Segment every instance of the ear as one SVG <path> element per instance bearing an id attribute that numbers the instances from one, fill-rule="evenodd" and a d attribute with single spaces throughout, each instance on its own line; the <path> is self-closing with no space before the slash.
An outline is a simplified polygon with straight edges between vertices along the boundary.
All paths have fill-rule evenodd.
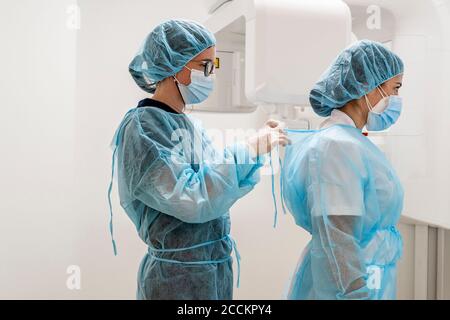
<path id="1" fill-rule="evenodd" d="M 191 72 L 189 69 L 185 68 L 184 67 L 181 71 L 176 74 L 175 75 L 176 79 L 182 84 L 186 86 L 188 86 L 191 82 Z"/>

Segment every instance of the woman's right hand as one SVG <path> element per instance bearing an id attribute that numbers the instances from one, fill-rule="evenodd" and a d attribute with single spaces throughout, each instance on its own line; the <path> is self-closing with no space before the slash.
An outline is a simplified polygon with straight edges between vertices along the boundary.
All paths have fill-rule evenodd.
<path id="1" fill-rule="evenodd" d="M 286 132 L 283 129 L 285 124 L 277 120 L 269 119 L 265 124 L 258 132 L 257 134 L 252 137 L 248 140 L 248 144 L 252 150 L 254 154 L 260 156 L 269 153 L 278 145 L 280 145 L 284 147 L 291 144 L 291 140 L 287 136 Z"/>

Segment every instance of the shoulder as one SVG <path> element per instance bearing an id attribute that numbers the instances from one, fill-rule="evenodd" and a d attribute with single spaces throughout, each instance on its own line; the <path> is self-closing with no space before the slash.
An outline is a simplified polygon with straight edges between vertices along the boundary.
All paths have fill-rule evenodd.
<path id="1" fill-rule="evenodd" d="M 162 146 L 171 147 L 176 143 L 187 139 L 191 139 L 198 134 L 203 132 L 201 125 L 193 121 L 192 117 L 184 114 L 178 114 L 167 112 L 158 108 L 152 107 L 141 107 L 131 111 L 129 115 L 130 119 L 125 130 L 125 139 L 137 141 L 135 143 L 143 143 L 158 144 Z"/>
<path id="2" fill-rule="evenodd" d="M 173 125 L 168 117 L 163 113 L 165 112 L 153 107 L 142 107 L 131 109 L 122 120 L 121 129 L 123 132 L 123 136 L 124 142 L 135 144 L 144 142 L 145 141 L 160 140 L 164 136 L 171 133 Z"/>
<path id="3" fill-rule="evenodd" d="M 186 116 L 182 114 L 178 114 L 170 113 L 159 108 L 155 107 L 139 107 L 141 108 L 136 108 L 130 112 L 130 128 L 133 128 L 134 130 L 138 130 L 142 133 L 153 133 L 157 132 L 159 133 L 163 132 L 170 133 L 174 130 L 186 127 L 189 120 Z"/>
<path id="4" fill-rule="evenodd" d="M 315 136 L 310 149 L 310 158 L 317 160 L 319 165 L 324 168 L 331 168 L 351 168 L 362 172 L 366 166 L 366 157 L 367 159 L 366 149 L 364 145 L 364 139 L 366 139 L 359 130 L 351 127 L 341 126 L 334 126 L 318 132 Z"/>
<path id="5" fill-rule="evenodd" d="M 355 128 L 347 126 L 333 126 L 326 129 L 318 131 L 315 137 L 314 142 L 314 147 L 324 152 L 344 152 L 355 151 L 363 152 L 364 147 L 363 142 L 365 138 L 359 130 Z"/>
<path id="6" fill-rule="evenodd" d="M 168 113 L 168 112 L 156 107 L 138 107 L 140 108 L 135 108 L 133 115 L 136 121 L 137 120 L 144 123 L 151 121 L 164 121 L 168 122 L 172 115 Z"/>

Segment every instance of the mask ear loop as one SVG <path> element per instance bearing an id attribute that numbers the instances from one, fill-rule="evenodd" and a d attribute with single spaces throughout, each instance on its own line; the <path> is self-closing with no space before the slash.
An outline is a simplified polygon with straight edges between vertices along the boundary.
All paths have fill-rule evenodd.
<path id="1" fill-rule="evenodd" d="M 368 107 L 369 112 L 372 112 L 373 108 L 371 104 L 370 103 L 369 99 L 368 99 L 367 95 L 363 96 L 365 97 L 366 106 Z"/>
<path id="2" fill-rule="evenodd" d="M 378 91 L 380 92 L 383 97 L 384 98 L 389 97 L 389 96 L 380 85 L 378 88 L 377 86 Z"/>
<path id="3" fill-rule="evenodd" d="M 178 79 L 177 79 L 175 75 L 171 76 L 174 78 L 174 82 L 176 82 L 176 86 L 179 93 L 184 103 L 184 107 L 182 111 L 184 113 L 186 109 L 186 104 L 184 100 L 183 95 L 181 93 L 179 86 L 179 84 L 181 84 Z"/>
<path id="4" fill-rule="evenodd" d="M 382 98 L 381 97 L 380 102 L 384 100 L 389 99 L 389 97 L 381 86 L 378 86 L 377 89 L 380 94 Z M 379 114 L 381 113 L 377 112 L 373 111 L 374 107 L 372 106 L 370 107 L 372 107 L 371 111 L 375 113 Z"/>
<path id="5" fill-rule="evenodd" d="M 177 79 L 175 75 L 171 76 L 174 78 L 177 83 L 177 84 L 181 84 L 179 80 Z M 182 67 L 185 68 L 189 70 L 191 73 L 192 71 L 192 69 L 191 69 L 185 65 L 185 66 Z M 178 71 L 181 72 L 181 71 L 182 70 Z M 180 93 L 181 95 L 181 92 Z"/>
<path id="6" fill-rule="evenodd" d="M 378 91 L 381 95 L 383 99 L 389 97 L 381 86 L 378 86 L 377 89 Z M 373 107 L 370 103 L 369 99 L 368 99 L 367 95 L 365 95 L 365 99 L 366 103 L 367 106 L 369 111 L 371 112 L 373 111 Z"/>

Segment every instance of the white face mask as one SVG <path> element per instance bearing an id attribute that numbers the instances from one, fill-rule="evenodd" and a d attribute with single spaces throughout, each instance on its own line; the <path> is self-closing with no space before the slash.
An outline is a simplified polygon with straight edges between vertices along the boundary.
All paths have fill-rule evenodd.
<path id="1" fill-rule="evenodd" d="M 401 97 L 397 96 L 388 96 L 381 87 L 377 87 L 378 90 L 383 97 L 373 108 L 366 94 L 365 97 L 366 102 L 369 112 L 366 127 L 368 131 L 382 131 L 387 129 L 393 125 L 398 119 L 401 113 L 402 107 L 402 101 Z"/>
<path id="2" fill-rule="evenodd" d="M 206 100 L 214 89 L 214 85 L 215 75 L 211 73 L 207 78 L 202 71 L 186 68 L 191 71 L 191 83 L 187 86 L 182 84 L 174 77 L 178 85 L 179 90 L 186 105 L 193 104 L 198 104 Z"/>

